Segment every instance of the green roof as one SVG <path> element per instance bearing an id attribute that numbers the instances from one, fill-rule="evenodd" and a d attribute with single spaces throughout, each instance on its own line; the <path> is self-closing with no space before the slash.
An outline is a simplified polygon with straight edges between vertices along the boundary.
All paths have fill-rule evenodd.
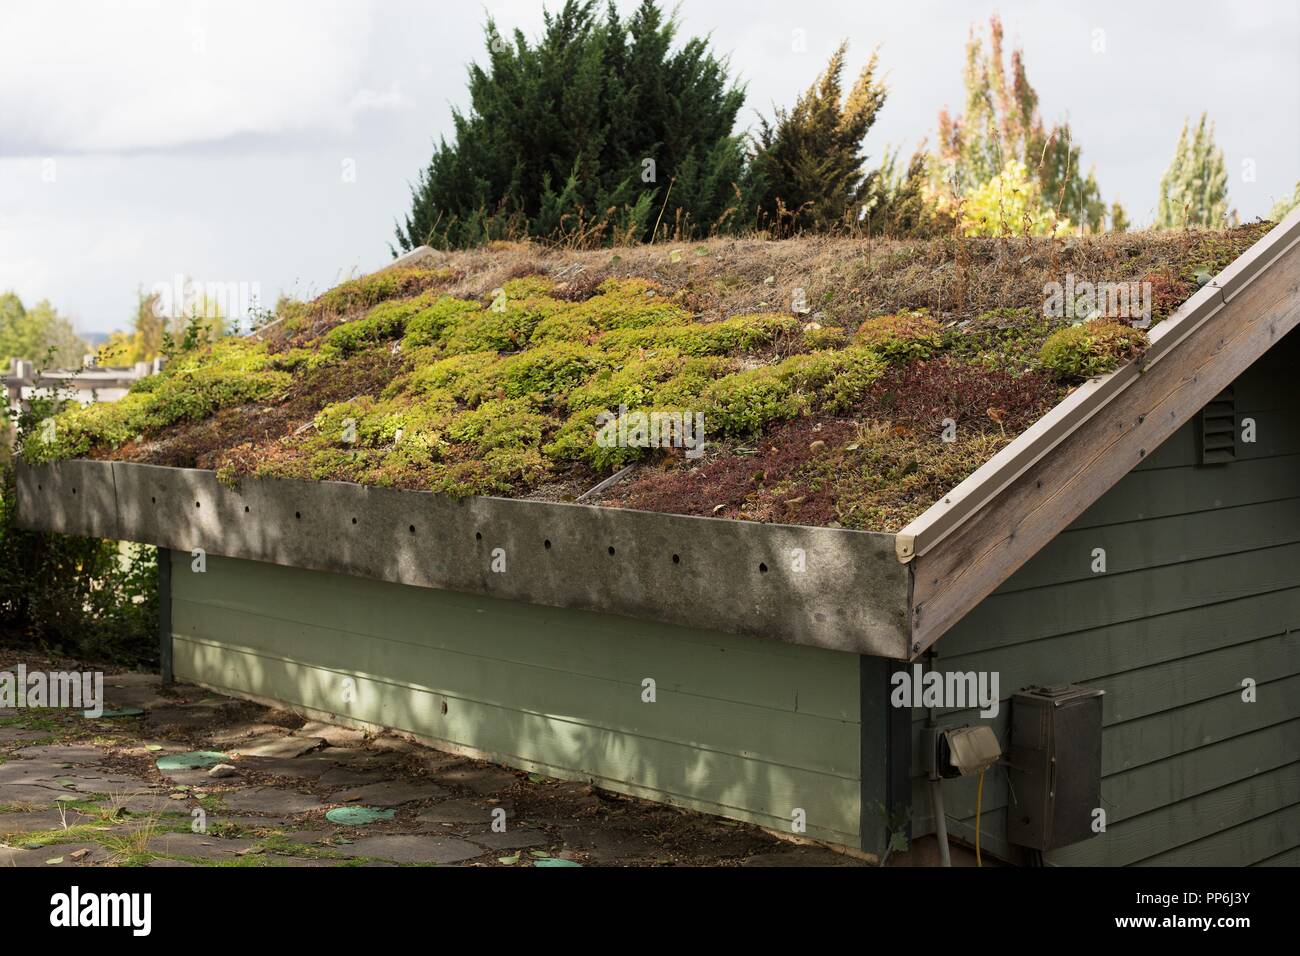
<path id="1" fill-rule="evenodd" d="M 1111 371 L 1143 350 L 1142 295 L 1149 295 L 1151 323 L 1162 319 L 1268 230 L 1261 224 L 1236 229 L 1075 237 L 900 242 L 847 239 L 713 240 L 699 245 L 575 251 L 509 243 L 461 253 L 428 253 L 425 265 L 401 266 L 345 283 L 309 303 L 285 303 L 274 324 L 253 339 L 231 338 L 175 357 L 163 374 L 140 381 L 123 400 L 62 414 L 54 431 L 24 443 L 28 460 L 83 456 L 212 469 L 233 483 L 246 474 L 345 481 L 444 492 L 573 501 L 628 465 L 622 480 L 586 499 L 603 505 L 751 520 L 896 531 L 966 477 L 1089 376 Z"/>

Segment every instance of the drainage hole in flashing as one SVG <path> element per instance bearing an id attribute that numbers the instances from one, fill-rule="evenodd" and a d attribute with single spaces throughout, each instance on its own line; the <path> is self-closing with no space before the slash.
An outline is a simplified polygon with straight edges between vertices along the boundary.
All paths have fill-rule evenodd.
<path id="1" fill-rule="evenodd" d="M 760 563 L 758 567 L 761 574 L 762 573 L 767 573 L 768 569 L 767 565 L 764 563 Z"/>
<path id="2" fill-rule="evenodd" d="M 608 548 L 608 554 L 612 556 L 615 555 L 616 551 L 615 547 L 611 545 Z"/>
<path id="3" fill-rule="evenodd" d="M 544 548 L 548 550 L 552 548 L 552 542 L 547 538 L 544 542 Z"/>
<path id="4" fill-rule="evenodd" d="M 297 519 L 301 519 L 301 513 L 296 511 L 295 514 L 295 518 Z"/>
<path id="5" fill-rule="evenodd" d="M 199 501 L 195 501 L 195 505 L 196 509 L 201 507 L 201 503 Z"/>
<path id="6" fill-rule="evenodd" d="M 482 540 L 482 536 L 481 532 L 476 532 L 475 537 L 476 541 L 480 541 Z"/>
<path id="7" fill-rule="evenodd" d="M 244 510 L 244 513 L 248 513 L 250 512 L 250 508 L 246 505 L 243 510 Z"/>
<path id="8" fill-rule="evenodd" d="M 416 528 L 413 524 L 408 526 L 408 530 L 410 534 L 416 534 Z"/>
<path id="9" fill-rule="evenodd" d="M 77 492 L 76 486 L 71 489 L 72 494 L 75 495 Z"/>
<path id="10" fill-rule="evenodd" d="M 680 563 L 680 556 L 677 554 L 672 554 L 672 561 L 675 565 Z"/>
<path id="11" fill-rule="evenodd" d="M 356 516 L 351 518 L 351 522 L 354 526 L 355 525 L 357 524 L 357 520 Z"/>

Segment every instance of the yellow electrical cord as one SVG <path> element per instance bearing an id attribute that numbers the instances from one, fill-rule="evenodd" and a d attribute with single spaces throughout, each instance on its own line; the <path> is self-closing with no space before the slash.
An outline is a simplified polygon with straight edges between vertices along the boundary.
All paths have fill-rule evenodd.
<path id="1" fill-rule="evenodd" d="M 979 771 L 976 813 L 975 836 L 975 851 L 977 867 L 982 867 L 980 848 L 980 820 L 982 804 L 982 793 L 984 776 L 985 770 Z"/>

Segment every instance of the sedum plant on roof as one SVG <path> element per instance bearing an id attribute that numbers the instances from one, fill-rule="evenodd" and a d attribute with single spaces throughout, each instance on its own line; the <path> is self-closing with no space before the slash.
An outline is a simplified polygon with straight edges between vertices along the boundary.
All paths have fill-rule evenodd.
<path id="1" fill-rule="evenodd" d="M 1196 274 L 1221 269 L 1262 234 L 1261 226 L 1229 231 L 1117 237 L 869 243 L 855 240 L 712 241 L 687 250 L 648 246 L 577 253 L 513 244 L 438 256 L 437 268 L 396 268 L 344 284 L 309 303 L 289 303 L 260 339 L 231 339 L 176 357 L 162 374 L 140 381 L 122 401 L 66 411 L 21 449 L 29 462 L 87 455 L 215 470 L 230 483 L 247 476 L 340 480 L 462 495 L 484 494 L 572 501 L 619 467 L 639 465 L 599 503 L 745 519 L 895 531 L 998 451 L 1087 376 L 1107 373 L 1141 352 L 1146 334 L 1123 319 L 1044 316 L 1044 284 L 1070 271 L 1092 281 L 1154 281 L 1157 322 L 1196 290 Z"/>

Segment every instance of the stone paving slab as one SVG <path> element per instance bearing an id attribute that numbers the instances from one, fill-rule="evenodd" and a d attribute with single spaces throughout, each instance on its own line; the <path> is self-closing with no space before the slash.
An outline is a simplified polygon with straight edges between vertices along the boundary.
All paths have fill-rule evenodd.
<path id="1" fill-rule="evenodd" d="M 366 739 L 366 733 L 361 730 L 334 725 L 316 721 L 308 721 L 303 726 L 291 732 L 296 736 L 323 738 L 329 745 L 341 747 L 357 747 L 363 745 Z"/>
<path id="2" fill-rule="evenodd" d="M 542 831 L 528 828 L 509 829 L 500 833 L 491 831 L 465 834 L 466 839 L 482 846 L 495 850 L 520 849 L 545 845 L 555 842 Z"/>
<path id="3" fill-rule="evenodd" d="M 146 737 L 136 741 L 131 745 L 125 746 L 120 749 L 119 754 L 148 758 L 152 761 L 167 755 L 188 752 L 193 749 L 189 745 L 165 739 Z"/>
<path id="4" fill-rule="evenodd" d="M 336 758 L 321 757 L 318 753 L 311 753 L 297 758 L 248 756 L 239 758 L 235 763 L 236 768 L 242 772 L 253 772 L 300 780 L 316 780 L 330 770 L 339 769 L 340 765 Z"/>
<path id="5" fill-rule="evenodd" d="M 223 745 L 219 748 L 225 750 L 227 745 L 234 745 L 258 737 L 269 735 L 284 735 L 288 733 L 283 727 L 255 719 L 237 722 L 233 724 L 215 729 L 209 732 L 206 738 L 214 744 Z"/>
<path id="6" fill-rule="evenodd" d="M 110 851 L 96 843 L 78 842 L 74 843 L 49 845 L 35 849 L 10 848 L 0 847 L 0 867 L 17 866 L 39 866 L 46 867 L 55 866 L 69 868 L 94 865 L 108 861 L 113 856 Z M 88 851 L 79 857 L 72 856 L 82 850 Z M 53 864 L 47 861 L 61 859 L 61 862 Z"/>
<path id="7" fill-rule="evenodd" d="M 95 822 L 97 818 L 84 814 L 79 811 L 70 809 L 63 815 L 56 809 L 42 811 L 19 813 L 0 813 L 0 835 L 25 834 L 59 829 L 66 825 L 70 827 Z"/>
<path id="8" fill-rule="evenodd" d="M 576 828 L 565 836 L 564 842 L 567 849 L 582 853 L 595 862 L 636 861 L 645 862 L 659 859 L 665 855 L 663 850 L 646 836 L 634 830 L 611 826 L 595 828 Z"/>
<path id="9" fill-rule="evenodd" d="M 223 838 L 207 834 L 199 834 L 191 832 L 167 832 L 155 835 L 148 841 L 148 849 L 152 852 L 172 856 L 180 856 L 206 860 L 230 860 L 255 845 L 256 840 L 245 838 Z"/>
<path id="10" fill-rule="evenodd" d="M 50 785 L 66 791 L 79 794 L 100 793 L 112 793 L 138 790 L 149 786 L 145 781 L 136 777 L 118 773 L 92 773 L 67 770 L 53 780 Z"/>
<path id="11" fill-rule="evenodd" d="M 426 783 L 411 783 L 403 781 L 383 781 L 369 785 L 335 792 L 330 797 L 331 801 L 337 803 L 350 803 L 354 802 L 370 806 L 393 807 L 412 802 L 445 796 L 448 792 L 445 788 Z"/>
<path id="12" fill-rule="evenodd" d="M 374 780 L 374 773 L 361 770 L 355 770 L 336 765 L 319 776 L 316 781 L 322 786 L 334 788 L 362 786 Z"/>
<path id="13" fill-rule="evenodd" d="M 78 799 L 80 795 L 60 788 L 34 784 L 30 785 L 6 785 L 0 788 L 3 805 L 31 805 L 37 808 L 48 808 L 56 806 L 60 802 L 70 802 Z M 60 801 L 61 797 L 66 799 Z"/>
<path id="14" fill-rule="evenodd" d="M 104 750 L 97 747 L 86 745 L 65 745 L 51 744 L 26 748 L 16 751 L 15 756 L 24 759 L 45 758 L 71 764 L 90 764 L 102 762 L 107 756 Z"/>
<path id="15" fill-rule="evenodd" d="M 214 778 L 209 773 L 209 768 L 200 768 L 161 772 L 163 776 L 175 787 L 188 787 L 201 789 L 218 787 L 228 785 L 233 778 Z"/>
<path id="16" fill-rule="evenodd" d="M 436 824 L 449 823 L 455 824 L 462 823 L 490 824 L 492 811 L 499 807 L 505 809 L 509 815 L 513 805 L 507 801 L 494 805 L 481 800 L 467 798 L 446 801 L 435 805 L 421 812 L 416 818 L 419 822 Z"/>
<path id="17" fill-rule="evenodd" d="M 136 707 L 146 711 L 162 707 L 172 706 L 176 703 L 175 699 L 163 694 L 158 686 L 155 677 L 153 685 L 142 682 L 122 682 L 117 674 L 105 680 L 104 695 L 107 709 L 123 709 L 129 707 Z M 138 675 L 148 677 L 153 675 Z"/>
<path id="18" fill-rule="evenodd" d="M 386 835 L 361 839 L 352 844 L 334 847 L 336 851 L 348 856 L 373 858 L 396 863 L 424 863 L 447 864 L 460 862 L 484 855 L 484 848 L 453 837 L 438 838 L 425 835 Z"/>
<path id="19" fill-rule="evenodd" d="M 519 783 L 519 777 L 513 772 L 496 767 L 476 765 L 471 764 L 446 770 L 439 774 L 439 781 L 463 787 L 483 796 L 492 795 L 506 790 Z"/>
<path id="20" fill-rule="evenodd" d="M 333 830 L 303 830 L 299 831 L 288 831 L 283 834 L 283 839 L 296 843 L 307 845 L 322 844 L 332 840 L 335 835 Z"/>
<path id="21" fill-rule="evenodd" d="M 311 756 L 324 760 L 329 760 L 352 769 L 368 768 L 374 770 L 393 769 L 406 759 L 402 754 L 390 751 L 361 749 L 336 746 L 328 746 L 321 750 L 314 752 Z"/>
<path id="22" fill-rule="evenodd" d="M 759 854 L 749 857 L 742 862 L 743 867 L 802 867 L 817 866 L 841 867 L 866 866 L 866 863 L 822 847 L 806 846 L 794 846 L 773 852 Z"/>
<path id="23" fill-rule="evenodd" d="M 263 734 L 243 741 L 237 745 L 227 748 L 226 752 L 232 755 L 250 757 L 296 758 L 325 746 L 325 740 L 315 737 L 296 737 L 283 732 Z"/>
<path id="24" fill-rule="evenodd" d="M 207 821 L 209 829 L 218 824 L 229 824 L 248 829 L 280 829 L 290 825 L 290 819 L 286 817 L 269 816 L 228 815 L 220 813 L 207 812 Z"/>
<path id="25" fill-rule="evenodd" d="M 323 808 L 322 802 L 315 796 L 269 787 L 256 788 L 226 792 L 221 794 L 221 799 L 224 806 L 231 810 L 256 814 L 261 813 L 273 815 L 293 815 Z"/>

